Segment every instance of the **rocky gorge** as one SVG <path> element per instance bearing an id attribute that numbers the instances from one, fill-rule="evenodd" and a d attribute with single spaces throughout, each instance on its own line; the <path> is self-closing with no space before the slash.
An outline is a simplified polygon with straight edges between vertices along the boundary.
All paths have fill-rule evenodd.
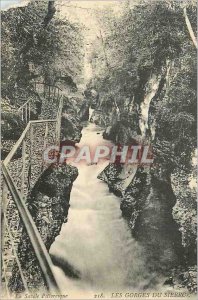
<path id="1" fill-rule="evenodd" d="M 50 87 L 56 84 L 62 92 L 63 105 L 61 115 L 60 142 L 60 152 L 65 145 L 70 145 L 78 149 L 84 145 L 95 148 L 105 142 L 120 147 L 133 145 L 143 147 L 148 145 L 153 162 L 148 165 L 140 163 L 133 164 L 117 161 L 113 163 L 106 160 L 92 163 L 80 162 L 70 164 L 65 160 L 63 164 L 53 163 L 42 169 L 40 177 L 30 189 L 25 203 L 30 213 L 53 262 L 53 270 L 58 284 L 63 293 L 70 291 L 75 299 L 80 293 L 84 297 L 93 298 L 93 293 L 118 288 L 122 291 L 165 290 L 185 291 L 190 296 L 197 292 L 197 274 L 196 270 L 197 250 L 197 208 L 195 182 L 196 130 L 196 45 L 192 39 L 196 26 L 196 9 L 193 3 L 183 5 L 177 1 L 129 1 L 118 7 L 113 5 L 98 10 L 104 13 L 98 16 L 98 11 L 92 8 L 81 7 L 69 8 L 61 2 L 46 1 L 32 1 L 26 6 L 8 11 L 3 15 L 4 37 L 3 51 L 4 67 L 3 90 L 5 99 L 11 99 L 15 106 L 9 105 L 9 110 L 16 110 L 26 99 L 20 99 L 26 90 L 34 86 L 32 78 L 39 80 L 44 84 L 44 95 L 37 100 L 36 119 L 56 119 L 58 104 Z M 22 273 L 15 258 L 9 273 L 8 291 L 18 296 L 25 291 L 27 285 L 31 293 L 46 289 L 46 285 L 27 233 L 21 221 L 17 227 L 10 217 L 9 227 L 15 230 L 16 236 L 15 240 Z M 4 115 L 4 130 L 8 139 L 16 138 L 16 123 L 20 130 L 18 138 L 25 127 L 18 114 L 13 123 L 13 112 Z M 11 169 L 14 180 L 18 183 L 22 177 L 24 152 L 21 146 Z M 34 136 L 36 145 L 32 155 L 35 160 L 42 137 L 46 148 L 45 138 L 48 133 L 55 136 L 52 127 L 46 126 L 45 133 L 36 132 Z M 92 29 L 89 24 L 82 39 L 82 32 L 88 17 L 95 21 Z M 15 207 L 10 204 L 6 212 L 19 218 Z M 30 145 L 31 133 L 26 142 L 27 149 Z M 84 14 L 76 13 L 75 9 L 82 9 Z M 6 146 L 5 156 L 11 150 Z M 20 26 L 14 31 L 17 21 Z M 25 276 L 26 285 L 21 274 Z M 79 23 L 78 16 L 84 25 Z"/>

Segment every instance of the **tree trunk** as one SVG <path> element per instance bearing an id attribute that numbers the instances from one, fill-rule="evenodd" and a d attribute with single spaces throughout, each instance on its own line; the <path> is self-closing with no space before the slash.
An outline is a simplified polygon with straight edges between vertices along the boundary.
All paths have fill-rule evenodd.
<path id="1" fill-rule="evenodd" d="M 187 13 L 186 7 L 184 7 L 184 15 L 187 27 L 191 38 L 193 43 L 197 50 L 198 47 L 197 42 L 197 40 L 194 33 L 189 19 Z"/>
<path id="2" fill-rule="evenodd" d="M 52 19 L 56 11 L 55 5 L 55 1 L 49 0 L 48 5 L 48 12 L 45 18 L 43 23 L 44 27 L 46 27 Z"/>

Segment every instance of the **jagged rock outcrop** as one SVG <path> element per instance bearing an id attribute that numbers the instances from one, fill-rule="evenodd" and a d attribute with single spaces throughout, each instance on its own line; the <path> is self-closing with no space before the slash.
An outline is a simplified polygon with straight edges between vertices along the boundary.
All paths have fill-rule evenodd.
<path id="1" fill-rule="evenodd" d="M 79 119 L 82 121 L 88 121 L 89 119 L 89 109 L 90 105 L 89 101 L 85 100 L 82 102 L 82 104 L 79 111 Z"/>
<path id="2" fill-rule="evenodd" d="M 151 73 L 146 79 L 141 87 L 139 86 L 132 101 L 128 104 L 128 99 L 123 99 L 122 103 L 115 107 L 115 101 L 99 101 L 100 109 L 102 113 L 102 117 L 98 116 L 97 120 L 103 120 L 103 125 L 105 128 L 103 135 L 104 138 L 112 141 L 116 144 L 126 145 L 135 144 L 150 144 L 152 141 L 156 167 L 152 166 L 147 168 L 138 167 L 132 174 L 126 170 L 126 166 L 109 164 L 103 172 L 97 177 L 103 180 L 109 185 L 109 189 L 121 198 L 121 210 L 129 225 L 133 235 L 143 247 L 147 261 L 148 268 L 152 271 L 157 271 L 165 274 L 177 265 L 182 265 L 184 260 L 184 255 L 181 232 L 179 231 L 179 227 L 173 217 L 173 208 L 176 203 L 176 198 L 171 185 L 171 174 L 174 167 L 169 154 L 169 158 L 164 153 L 163 149 L 158 149 L 158 140 L 161 137 L 160 126 L 156 126 L 155 120 L 156 116 L 156 110 L 152 108 L 157 105 L 157 101 L 162 100 L 166 92 L 166 67 L 158 73 Z M 165 141 L 160 140 L 161 143 L 164 147 Z M 171 148 L 171 144 L 167 143 L 168 147 Z"/>
<path id="3" fill-rule="evenodd" d="M 70 194 L 73 182 L 79 174 L 76 168 L 72 166 L 64 164 L 65 165 L 52 165 L 46 170 L 43 173 L 40 177 L 27 198 L 27 206 L 32 216 L 36 226 L 48 251 L 60 231 L 62 224 L 67 221 L 67 217 L 69 208 Z M 28 237 L 25 228 L 22 228 L 22 233 L 18 247 L 18 252 L 22 270 L 30 291 L 38 290 L 39 287 L 45 288 L 45 283 L 39 266 Z M 9 287 L 12 292 L 20 293 L 20 292 L 24 291 L 24 287 L 21 278 L 17 264 L 15 261 L 12 271 L 12 275 L 9 283 Z"/>
<path id="4" fill-rule="evenodd" d="M 121 172 L 122 169 L 121 165 L 111 164 L 110 164 L 99 174 L 98 179 L 100 179 L 107 183 L 110 191 L 114 193 L 118 196 L 122 196 L 122 193 L 123 191 L 120 185 L 121 184 L 121 180 L 118 177 Z"/>
<path id="5" fill-rule="evenodd" d="M 196 245 L 197 241 L 197 204 L 196 185 L 195 176 L 196 172 L 194 168 L 194 172 L 190 175 L 184 171 L 182 172 L 178 170 L 175 170 L 171 177 L 171 183 L 176 199 L 176 204 L 173 209 L 173 216 L 179 225 L 179 229 L 182 235 L 182 244 L 184 247 L 184 252 L 185 260 L 192 266 L 196 265 L 197 259 L 197 249 Z"/>
<path id="6" fill-rule="evenodd" d="M 181 235 L 179 231 L 179 227 L 173 218 L 172 213 L 172 209 L 176 202 L 176 199 L 171 186 L 170 176 L 161 172 L 156 172 L 152 167 L 149 175 L 150 179 L 150 183 L 148 192 L 148 196 L 144 198 L 145 202 L 141 206 L 134 228 L 134 236 L 140 243 L 143 247 L 147 261 L 147 265 L 151 271 L 159 271 L 165 274 L 169 274 L 169 270 L 175 266 L 183 264 L 183 251 Z M 145 195 L 141 195 L 143 198 Z"/>
<path id="7" fill-rule="evenodd" d="M 181 240 L 181 234 L 179 233 L 178 226 L 172 216 L 172 209 L 176 202 L 169 178 L 170 177 L 165 178 L 164 174 L 160 174 L 154 170 L 147 169 L 140 167 L 133 173 L 128 185 L 125 184 L 129 177 L 126 175 L 124 179 L 121 175 L 123 171 L 123 166 L 111 164 L 97 177 L 108 184 L 110 191 L 121 197 L 121 203 L 120 207 L 122 211 L 123 217 L 127 220 L 133 235 L 139 242 L 142 246 L 147 261 L 147 265 L 151 271 L 159 271 L 166 274 L 166 270 L 172 268 L 182 261 L 183 256 L 183 252 Z"/>
<path id="8" fill-rule="evenodd" d="M 79 117 L 81 121 L 88 121 L 90 116 L 89 115 L 89 108 L 95 109 L 98 105 L 98 103 L 99 95 L 97 91 L 91 88 L 92 89 L 88 88 L 83 92 L 84 98 L 84 99 L 81 104 L 79 112 Z M 94 112 L 91 121 L 99 125 L 100 125 L 100 121 L 97 121 L 97 114 L 95 110 Z M 101 114 L 98 114 L 98 116 L 101 116 Z"/>
<path id="9" fill-rule="evenodd" d="M 102 126 L 106 125 L 106 123 L 104 119 L 104 117 L 101 110 L 97 109 L 95 109 L 92 114 L 90 121 L 91 122 L 96 124 L 97 125 Z"/>
<path id="10" fill-rule="evenodd" d="M 80 119 L 78 113 L 79 108 L 77 103 L 79 99 L 68 99 L 66 96 L 64 99 L 64 104 L 62 112 L 61 127 L 61 141 L 71 141 L 77 144 L 80 140 L 82 135 L 81 134 L 82 127 L 80 123 Z"/>
<path id="11" fill-rule="evenodd" d="M 82 135 L 81 134 L 82 127 L 80 124 L 78 119 L 66 113 L 63 113 L 61 121 L 61 140 L 64 141 L 73 141 L 74 143 L 78 143 L 80 140 Z"/>

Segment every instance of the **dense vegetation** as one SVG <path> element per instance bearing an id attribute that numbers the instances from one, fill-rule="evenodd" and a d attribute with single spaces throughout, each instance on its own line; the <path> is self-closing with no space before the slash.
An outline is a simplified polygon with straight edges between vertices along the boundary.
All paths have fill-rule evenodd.
<path id="1" fill-rule="evenodd" d="M 34 87 L 34 82 L 43 82 L 46 84 L 57 85 L 65 88 L 69 86 L 74 89 L 76 88 L 76 75 L 81 72 L 82 64 L 82 38 L 80 26 L 74 24 L 65 18 L 60 18 L 56 7 L 54 1 L 43 0 L 45 1 L 32 1 L 26 6 L 14 8 L 2 12 L 1 24 L 2 26 L 2 96 L 6 105 L 10 107 L 10 111 L 12 111 L 12 118 L 18 119 L 17 113 L 16 109 L 31 98 L 34 103 L 42 101 Z M 4 122 L 9 124 L 3 127 L 3 131 L 8 127 L 13 125 L 9 123 L 9 118 L 3 116 Z M 13 128 L 13 136 L 17 132 L 15 131 L 21 128 Z"/>
<path id="2" fill-rule="evenodd" d="M 151 2 L 145 1 L 142 4 L 130 9 L 130 4 L 126 5 L 122 15 L 119 19 L 111 17 L 111 12 L 107 13 L 103 20 L 106 25 L 104 30 L 105 34 L 105 41 L 101 47 L 100 40 L 93 54 L 92 62 L 95 70 L 95 78 L 91 85 L 95 87 L 100 93 L 100 100 L 101 106 L 111 106 L 117 104 L 119 108 L 119 113 L 127 112 L 132 126 L 131 114 L 134 114 L 134 109 L 137 110 L 137 114 L 140 115 L 140 105 L 144 100 L 145 95 L 148 88 L 149 81 L 154 74 L 158 78 L 159 86 L 150 104 L 149 112 L 150 116 L 149 121 L 150 128 L 152 120 L 155 116 L 156 126 L 156 139 L 155 143 L 159 142 L 161 148 L 166 141 L 171 146 L 169 158 L 173 157 L 172 161 L 177 162 L 178 166 L 183 167 L 188 165 L 191 159 L 192 152 L 195 148 L 196 112 L 196 49 L 193 44 L 186 25 L 181 4 L 176 1 L 171 3 L 164 1 Z M 196 6 L 189 5 L 188 12 L 192 27 L 196 30 Z M 97 67 L 103 60 L 103 68 L 97 68 Z M 148 129 L 147 135 L 154 139 Z M 107 55 L 104 57 L 103 47 Z"/>

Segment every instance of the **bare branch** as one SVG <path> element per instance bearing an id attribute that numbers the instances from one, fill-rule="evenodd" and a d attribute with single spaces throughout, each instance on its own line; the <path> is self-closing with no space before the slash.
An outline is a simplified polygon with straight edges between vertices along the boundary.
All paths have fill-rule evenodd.
<path id="1" fill-rule="evenodd" d="M 47 15 L 46 15 L 43 23 L 44 27 L 46 27 L 52 19 L 56 11 L 55 5 L 55 1 L 49 0 L 48 5 L 48 11 Z"/>

